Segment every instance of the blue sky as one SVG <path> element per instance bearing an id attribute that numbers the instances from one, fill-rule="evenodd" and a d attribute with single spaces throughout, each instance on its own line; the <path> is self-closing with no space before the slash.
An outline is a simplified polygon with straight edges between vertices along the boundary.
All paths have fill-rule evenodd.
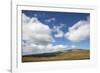
<path id="1" fill-rule="evenodd" d="M 85 27 L 83 26 L 86 25 L 87 25 L 87 22 L 89 25 L 89 20 L 88 20 L 90 16 L 90 14 L 88 13 L 76 13 L 72 12 L 74 13 L 68 12 L 58 12 L 42 11 L 37 11 L 31 10 L 33 11 L 27 10 L 22 10 L 22 13 L 26 15 L 27 17 L 31 18 L 36 17 L 39 21 L 45 25 L 49 26 L 49 28 L 53 30 L 53 29 L 56 30 L 57 27 L 58 31 L 59 31 L 63 32 L 63 36 L 61 37 L 55 37 L 55 34 L 57 34 L 57 31 L 51 33 L 51 35 L 55 41 L 56 42 L 52 42 L 53 45 L 59 45 L 59 44 L 71 46 L 74 45 L 78 48 L 85 49 L 89 49 L 90 47 L 90 38 L 86 33 L 85 35 L 86 30 L 84 31 L 80 29 L 81 28 Z M 79 30 L 83 32 L 84 34 L 83 36 L 85 36 L 85 38 L 83 37 L 85 39 L 80 40 L 77 42 L 76 38 L 74 41 L 73 38 L 74 40 L 73 36 L 76 36 L 71 34 L 74 33 L 72 29 L 72 31 L 69 30 L 70 26 L 72 28 L 76 23 L 77 25 L 79 21 L 80 23 L 79 25 L 81 26 L 78 26 L 79 29 L 76 30 L 75 28 L 74 30 L 76 34 L 78 30 L 79 32 Z M 81 38 L 82 33 L 80 33 L 80 36 L 79 34 L 78 38 Z M 65 36 L 68 32 L 69 34 L 70 35 L 66 35 L 69 37 L 65 37 Z M 55 25 L 56 28 L 55 29 L 54 28 Z M 84 24 L 85 22 L 86 24 Z M 75 37 L 77 38 L 77 36 Z M 89 29 L 88 30 L 89 32 Z"/>

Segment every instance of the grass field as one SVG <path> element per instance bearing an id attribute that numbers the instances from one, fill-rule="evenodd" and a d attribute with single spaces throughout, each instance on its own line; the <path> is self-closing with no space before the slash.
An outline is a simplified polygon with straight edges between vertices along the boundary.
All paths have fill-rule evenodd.
<path id="1" fill-rule="evenodd" d="M 88 50 L 80 50 L 74 51 L 70 50 L 62 53 L 57 54 L 59 53 L 56 53 L 52 55 L 53 54 L 49 55 L 46 55 L 44 54 L 40 56 L 38 55 L 30 55 L 22 56 L 22 62 L 34 62 L 47 61 L 54 61 L 67 60 L 81 60 L 90 59 L 90 51 Z"/>

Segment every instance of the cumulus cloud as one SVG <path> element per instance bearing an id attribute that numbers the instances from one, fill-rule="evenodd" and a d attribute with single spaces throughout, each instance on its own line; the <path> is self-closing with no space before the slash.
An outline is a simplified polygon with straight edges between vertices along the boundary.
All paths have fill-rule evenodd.
<path id="1" fill-rule="evenodd" d="M 23 40 L 29 42 L 27 43 L 32 43 L 42 45 L 40 44 L 45 45 L 46 45 L 51 42 L 53 38 L 52 39 L 51 33 L 51 29 L 49 28 L 50 27 L 42 23 L 35 17 L 30 18 L 28 17 L 27 17 L 24 13 L 22 18 L 23 18 L 22 24 L 23 22 L 22 26 L 23 34 L 22 32 L 23 39 L 22 37 Z"/>
<path id="2" fill-rule="evenodd" d="M 64 36 L 64 32 L 61 30 L 63 26 L 63 24 L 59 25 L 61 26 L 54 26 L 53 29 L 55 33 L 56 31 L 56 34 L 54 35 L 56 38 L 60 38 Z"/>
<path id="3" fill-rule="evenodd" d="M 79 21 L 71 27 L 70 26 L 67 33 L 66 31 L 65 38 L 68 39 L 73 42 L 79 42 L 88 38 L 89 38 L 90 34 L 90 25 L 89 20 L 85 21 L 86 20 L 81 20 Z"/>
<path id="4" fill-rule="evenodd" d="M 45 46 L 49 44 L 53 41 L 53 39 L 51 35 L 51 30 L 48 25 L 46 25 L 42 23 L 35 17 L 29 18 L 31 17 L 26 16 L 23 12 L 22 17 L 22 54 L 24 55 L 31 54 L 40 53 L 44 51 L 45 48 L 46 50 Z"/>

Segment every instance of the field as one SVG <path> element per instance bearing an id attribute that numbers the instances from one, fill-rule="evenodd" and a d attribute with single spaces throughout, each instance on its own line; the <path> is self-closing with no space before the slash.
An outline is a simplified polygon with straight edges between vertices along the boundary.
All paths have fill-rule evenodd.
<path id="1" fill-rule="evenodd" d="M 54 61 L 67 60 L 81 60 L 90 59 L 90 51 L 88 50 L 82 50 L 79 49 L 75 50 L 70 50 L 63 52 L 47 53 L 43 54 L 32 55 L 28 55 L 22 56 L 22 62 L 34 62 L 47 61 Z"/>

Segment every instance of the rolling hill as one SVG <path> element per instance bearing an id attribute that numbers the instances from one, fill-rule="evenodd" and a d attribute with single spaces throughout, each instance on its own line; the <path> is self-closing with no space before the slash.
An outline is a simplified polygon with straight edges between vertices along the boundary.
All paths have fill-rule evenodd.
<path id="1" fill-rule="evenodd" d="M 22 56 L 22 62 L 33 62 L 46 61 L 53 61 L 66 60 L 81 60 L 90 59 L 90 51 L 89 50 L 79 49 L 70 49 L 68 50 L 60 51 L 54 52 L 44 53 L 38 54 L 26 55 Z"/>

